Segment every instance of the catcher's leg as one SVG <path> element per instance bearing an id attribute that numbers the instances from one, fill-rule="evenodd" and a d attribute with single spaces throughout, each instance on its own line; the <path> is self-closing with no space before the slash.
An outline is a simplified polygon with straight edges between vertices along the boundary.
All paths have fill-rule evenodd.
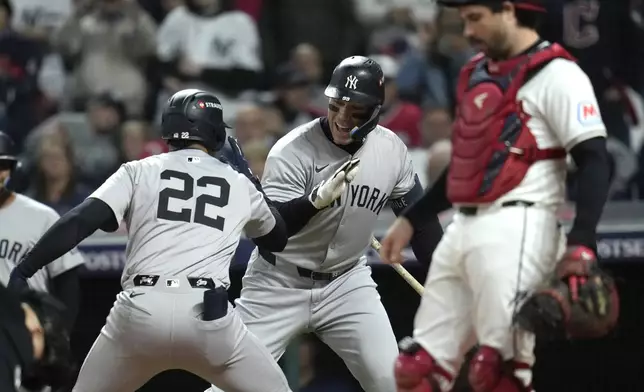
<path id="1" fill-rule="evenodd" d="M 480 348 L 470 363 L 469 380 L 475 392 L 531 392 L 532 375 L 531 368 L 534 362 L 534 336 L 513 326 L 513 318 L 526 296 L 540 284 L 555 265 L 562 239 L 554 213 L 541 208 L 516 206 L 504 208 L 471 218 L 471 223 L 468 227 L 468 236 L 471 240 L 470 249 L 465 259 L 466 274 L 476 302 L 474 314 L 474 324 Z"/>
<path id="2" fill-rule="evenodd" d="M 398 392 L 450 392 L 455 376 L 460 368 L 465 354 L 474 344 L 471 319 L 472 305 L 472 296 L 461 274 L 462 224 L 461 220 L 456 220 L 447 229 L 433 256 L 432 264 L 425 285 L 425 291 L 414 321 L 414 341 L 403 340 L 400 345 L 401 351 L 395 363 L 395 374 Z"/>

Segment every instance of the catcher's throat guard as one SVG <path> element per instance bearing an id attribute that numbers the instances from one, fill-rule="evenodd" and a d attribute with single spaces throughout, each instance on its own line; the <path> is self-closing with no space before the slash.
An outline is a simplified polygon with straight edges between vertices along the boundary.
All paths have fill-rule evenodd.
<path id="1" fill-rule="evenodd" d="M 611 332 L 617 324 L 619 313 L 619 298 L 614 279 L 600 269 L 595 261 L 590 267 L 587 276 L 577 278 L 582 280 L 579 284 L 577 289 L 571 287 L 567 280 L 556 273 L 539 289 L 523 303 L 515 318 L 515 323 L 520 327 L 535 334 L 538 338 L 548 340 L 571 339 L 584 339 L 601 338 Z"/>

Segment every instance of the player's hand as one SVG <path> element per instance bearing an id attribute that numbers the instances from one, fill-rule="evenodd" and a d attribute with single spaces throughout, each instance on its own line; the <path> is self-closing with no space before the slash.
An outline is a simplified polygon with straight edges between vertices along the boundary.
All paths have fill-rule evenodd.
<path id="1" fill-rule="evenodd" d="M 24 291 L 29 289 L 27 282 L 27 278 L 20 272 L 18 268 L 14 268 L 10 274 L 9 283 L 8 281 L 7 288 L 15 293 L 20 293 Z"/>
<path id="2" fill-rule="evenodd" d="M 229 136 L 227 139 L 229 144 L 224 146 L 220 152 L 219 158 L 222 162 L 226 163 L 238 172 L 244 175 L 254 184 L 256 189 L 261 193 L 264 193 L 260 180 L 252 171 L 248 162 L 239 144 L 235 138 Z"/>
<path id="3" fill-rule="evenodd" d="M 379 254 L 382 261 L 387 264 L 401 264 L 404 260 L 402 253 L 403 249 L 410 243 L 414 230 L 409 220 L 403 217 L 398 217 L 392 225 L 381 242 L 381 246 Z"/>
<path id="4" fill-rule="evenodd" d="M 556 273 L 559 278 L 565 280 L 568 284 L 570 292 L 570 299 L 572 303 L 579 302 L 579 297 L 580 289 L 587 283 L 587 279 L 591 272 L 591 269 L 597 264 L 597 259 L 594 251 L 584 246 L 569 246 L 562 259 L 557 266 Z"/>
<path id="5" fill-rule="evenodd" d="M 331 178 L 323 181 L 313 190 L 309 196 L 309 199 L 314 206 L 320 210 L 325 208 L 330 205 L 345 192 L 347 183 L 350 183 L 357 175 L 360 159 L 353 159 L 344 164 L 335 172 Z"/>

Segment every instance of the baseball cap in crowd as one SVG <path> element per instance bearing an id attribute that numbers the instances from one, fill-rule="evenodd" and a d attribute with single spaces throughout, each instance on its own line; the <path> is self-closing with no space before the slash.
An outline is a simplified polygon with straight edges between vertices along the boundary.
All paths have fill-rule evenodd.
<path id="1" fill-rule="evenodd" d="M 384 75 L 386 81 L 393 80 L 397 78 L 400 68 L 398 63 L 392 56 L 381 54 L 374 54 L 376 55 L 367 56 L 376 62 L 380 65 Z"/>

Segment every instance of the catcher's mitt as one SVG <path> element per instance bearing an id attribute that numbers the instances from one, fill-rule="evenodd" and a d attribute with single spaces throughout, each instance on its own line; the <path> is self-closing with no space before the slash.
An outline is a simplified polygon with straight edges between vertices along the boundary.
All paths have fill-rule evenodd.
<path id="1" fill-rule="evenodd" d="M 64 320 L 65 306 L 50 295 L 46 293 L 31 290 L 21 293 L 21 302 L 28 304 L 35 311 L 43 330 L 45 345 L 43 357 L 32 366 L 24 371 L 22 382 L 24 387 L 35 390 L 40 389 L 44 386 L 50 386 L 54 388 L 65 386 L 69 383 L 75 372 L 70 344 L 70 337 Z"/>
<path id="2" fill-rule="evenodd" d="M 619 300 L 617 290 L 613 279 L 601 270 L 594 259 L 584 264 L 582 272 L 579 267 L 580 260 L 564 258 L 558 266 L 557 270 L 544 286 L 527 299 L 515 317 L 515 321 L 521 328 L 533 332 L 539 339 L 588 338 L 597 338 L 602 337 L 609 333 L 616 325 L 619 313 Z"/>

